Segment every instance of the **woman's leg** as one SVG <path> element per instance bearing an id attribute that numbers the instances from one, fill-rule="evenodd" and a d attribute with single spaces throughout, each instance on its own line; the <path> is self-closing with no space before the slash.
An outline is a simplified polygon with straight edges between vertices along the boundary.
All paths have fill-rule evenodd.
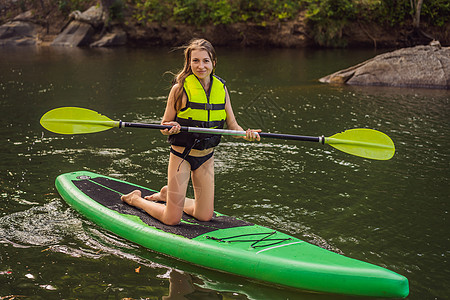
<path id="1" fill-rule="evenodd" d="M 192 216 L 201 221 L 209 221 L 213 217 L 214 209 L 214 155 L 196 170 L 191 172 L 191 176 L 194 192 L 195 200 L 186 197 L 184 211 L 188 214 Z"/>
<path id="2" fill-rule="evenodd" d="M 160 193 L 155 194 L 144 199 L 139 191 L 135 191 L 127 195 L 122 196 L 122 200 L 129 204 L 143 209 L 152 216 L 164 223 L 170 225 L 175 225 L 179 223 L 181 219 L 183 211 L 201 221 L 208 221 L 212 218 L 214 211 L 214 157 L 212 157 L 196 170 L 191 172 L 190 165 L 186 162 L 181 163 L 182 159 L 170 153 L 168 172 L 168 185 L 162 188 Z M 195 200 L 190 198 L 186 198 L 186 192 L 190 176 L 194 187 Z M 166 201 L 166 205 L 146 200 Z"/>
<path id="3" fill-rule="evenodd" d="M 124 195 L 121 199 L 129 204 L 143 209 L 153 217 L 168 225 L 175 225 L 179 223 L 181 219 L 185 202 L 185 197 L 190 175 L 190 166 L 187 162 L 180 165 L 182 159 L 176 156 L 171 153 L 169 158 L 168 175 L 168 181 L 166 199 L 166 204 L 157 203 L 152 201 L 148 201 L 141 197 L 141 193 L 138 191 L 134 191 L 128 195 Z"/>

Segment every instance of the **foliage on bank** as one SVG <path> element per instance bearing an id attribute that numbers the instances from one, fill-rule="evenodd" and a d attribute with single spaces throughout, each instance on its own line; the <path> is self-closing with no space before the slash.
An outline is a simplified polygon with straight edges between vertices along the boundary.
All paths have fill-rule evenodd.
<path id="1" fill-rule="evenodd" d="M 286 0 L 255 0 L 251 1 L 241 0 L 219 0 L 215 1 L 205 0 L 128 0 L 127 3 L 136 7 L 134 16 L 140 22 L 165 22 L 169 20 L 200 26 L 210 24 L 216 25 L 243 22 L 263 23 L 277 21 L 283 21 L 295 18 L 302 10 L 306 10 L 308 20 L 316 22 L 323 22 L 327 19 L 359 20 L 376 21 L 393 26 L 400 25 L 411 19 L 415 12 L 415 1 L 411 0 L 302 0 L 298 1 Z M 450 19 L 450 3 L 446 0 L 424 1 L 422 9 L 422 19 L 431 25 L 442 26 Z M 69 0 L 74 2 L 84 0 Z"/>
<path id="2" fill-rule="evenodd" d="M 417 9 L 418 0 L 302 0 L 298 1 L 286 0 L 256 0 L 252 1 L 240 0 L 220 0 L 216 1 L 204 0 L 127 0 L 135 8 L 133 17 L 139 22 L 144 23 L 153 22 L 164 23 L 168 21 L 199 26 L 208 25 L 224 25 L 245 22 L 263 26 L 275 22 L 282 22 L 295 19 L 303 12 L 312 36 L 319 45 L 332 46 L 344 46 L 345 41 L 341 39 L 343 30 L 346 25 L 356 22 L 367 24 L 376 24 L 387 27 L 400 27 L 411 22 Z M 424 2 L 419 9 L 422 22 L 434 26 L 442 27 L 450 21 L 450 2 L 446 0 L 432 0 Z"/>
<path id="3" fill-rule="evenodd" d="M 209 24 L 216 25 L 225 25 L 233 23 L 246 22 L 258 23 L 264 25 L 268 22 L 273 21 L 281 21 L 294 18 L 298 13 L 302 7 L 300 1 L 282 0 L 275 1 L 271 0 L 246 1 L 220 0 L 215 1 L 205 0 L 129 0 L 136 8 L 135 16 L 138 21 L 143 22 L 163 22 L 170 20 L 177 22 L 200 26 Z"/>
<path id="4" fill-rule="evenodd" d="M 376 24 L 385 28 L 403 28 L 415 24 L 419 25 L 419 15 L 421 26 L 426 25 L 443 27 L 450 22 L 450 2 L 446 0 L 303 0 L 214 0 L 108 0 L 17 0 L 13 2 L 0 0 L 0 4 L 5 1 L 6 5 L 1 5 L 3 18 L 3 13 L 11 5 L 22 7 L 23 11 L 31 6 L 40 6 L 44 9 L 55 8 L 66 15 L 75 10 L 83 10 L 92 5 L 104 5 L 108 3 L 109 18 L 141 24 L 158 23 L 162 25 L 169 23 L 186 24 L 199 27 L 209 25 L 227 25 L 241 23 L 263 26 L 296 20 L 300 22 L 305 22 L 308 26 L 308 35 L 312 37 L 318 45 L 327 46 L 345 46 L 345 41 L 342 37 L 345 27 L 357 23 L 369 26 Z"/>

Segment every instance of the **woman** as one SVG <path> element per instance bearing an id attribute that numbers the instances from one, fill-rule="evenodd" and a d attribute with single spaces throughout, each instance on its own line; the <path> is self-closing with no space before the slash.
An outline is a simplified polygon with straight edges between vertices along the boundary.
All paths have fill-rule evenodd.
<path id="1" fill-rule="evenodd" d="M 174 225 L 179 224 L 183 211 L 201 221 L 209 221 L 213 217 L 214 207 L 214 147 L 220 143 L 220 135 L 196 134 L 180 132 L 181 126 L 193 126 L 211 128 L 223 128 L 225 123 L 230 130 L 243 130 L 237 123 L 232 108 L 229 95 L 223 81 L 214 75 L 217 60 L 214 48 L 206 39 L 195 39 L 185 48 L 185 62 L 184 67 L 175 78 L 175 83 L 171 89 L 162 122 L 163 125 L 172 125 L 171 129 L 161 130 L 162 134 L 169 136 L 169 141 L 171 145 L 168 170 L 168 184 L 158 193 L 142 198 L 141 192 L 137 190 L 121 197 L 122 201 L 143 209 L 153 217 L 168 225 Z M 261 140 L 257 130 L 248 129 L 244 138 L 249 141 Z M 190 178 L 192 181 L 195 199 L 186 198 L 186 192 Z M 154 201 L 165 201 L 165 205 Z"/>

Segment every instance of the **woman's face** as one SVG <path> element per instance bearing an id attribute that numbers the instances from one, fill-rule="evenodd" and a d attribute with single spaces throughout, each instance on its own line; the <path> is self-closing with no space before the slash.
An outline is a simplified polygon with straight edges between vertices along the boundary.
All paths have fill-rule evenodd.
<path id="1" fill-rule="evenodd" d="M 205 50 L 192 50 L 191 55 L 191 59 L 190 63 L 191 69 L 195 76 L 199 78 L 199 79 L 203 79 L 208 78 L 211 74 L 213 70 L 214 66 L 212 61 L 207 51 Z"/>

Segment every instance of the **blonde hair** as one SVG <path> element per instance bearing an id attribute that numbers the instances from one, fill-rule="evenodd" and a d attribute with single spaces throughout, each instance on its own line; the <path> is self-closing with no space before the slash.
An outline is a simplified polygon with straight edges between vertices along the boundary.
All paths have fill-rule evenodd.
<path id="1" fill-rule="evenodd" d="M 193 50 L 204 50 L 208 53 L 211 60 L 213 64 L 213 75 L 214 73 L 217 59 L 215 50 L 211 43 L 205 39 L 194 39 L 186 46 L 181 47 L 181 49 L 184 49 L 184 57 L 185 57 L 183 70 L 181 70 L 175 75 L 173 85 L 178 84 L 178 89 L 179 90 L 175 91 L 174 107 L 177 112 L 181 109 L 183 92 L 184 81 L 189 75 L 193 74 L 191 67 L 191 54 Z"/>

